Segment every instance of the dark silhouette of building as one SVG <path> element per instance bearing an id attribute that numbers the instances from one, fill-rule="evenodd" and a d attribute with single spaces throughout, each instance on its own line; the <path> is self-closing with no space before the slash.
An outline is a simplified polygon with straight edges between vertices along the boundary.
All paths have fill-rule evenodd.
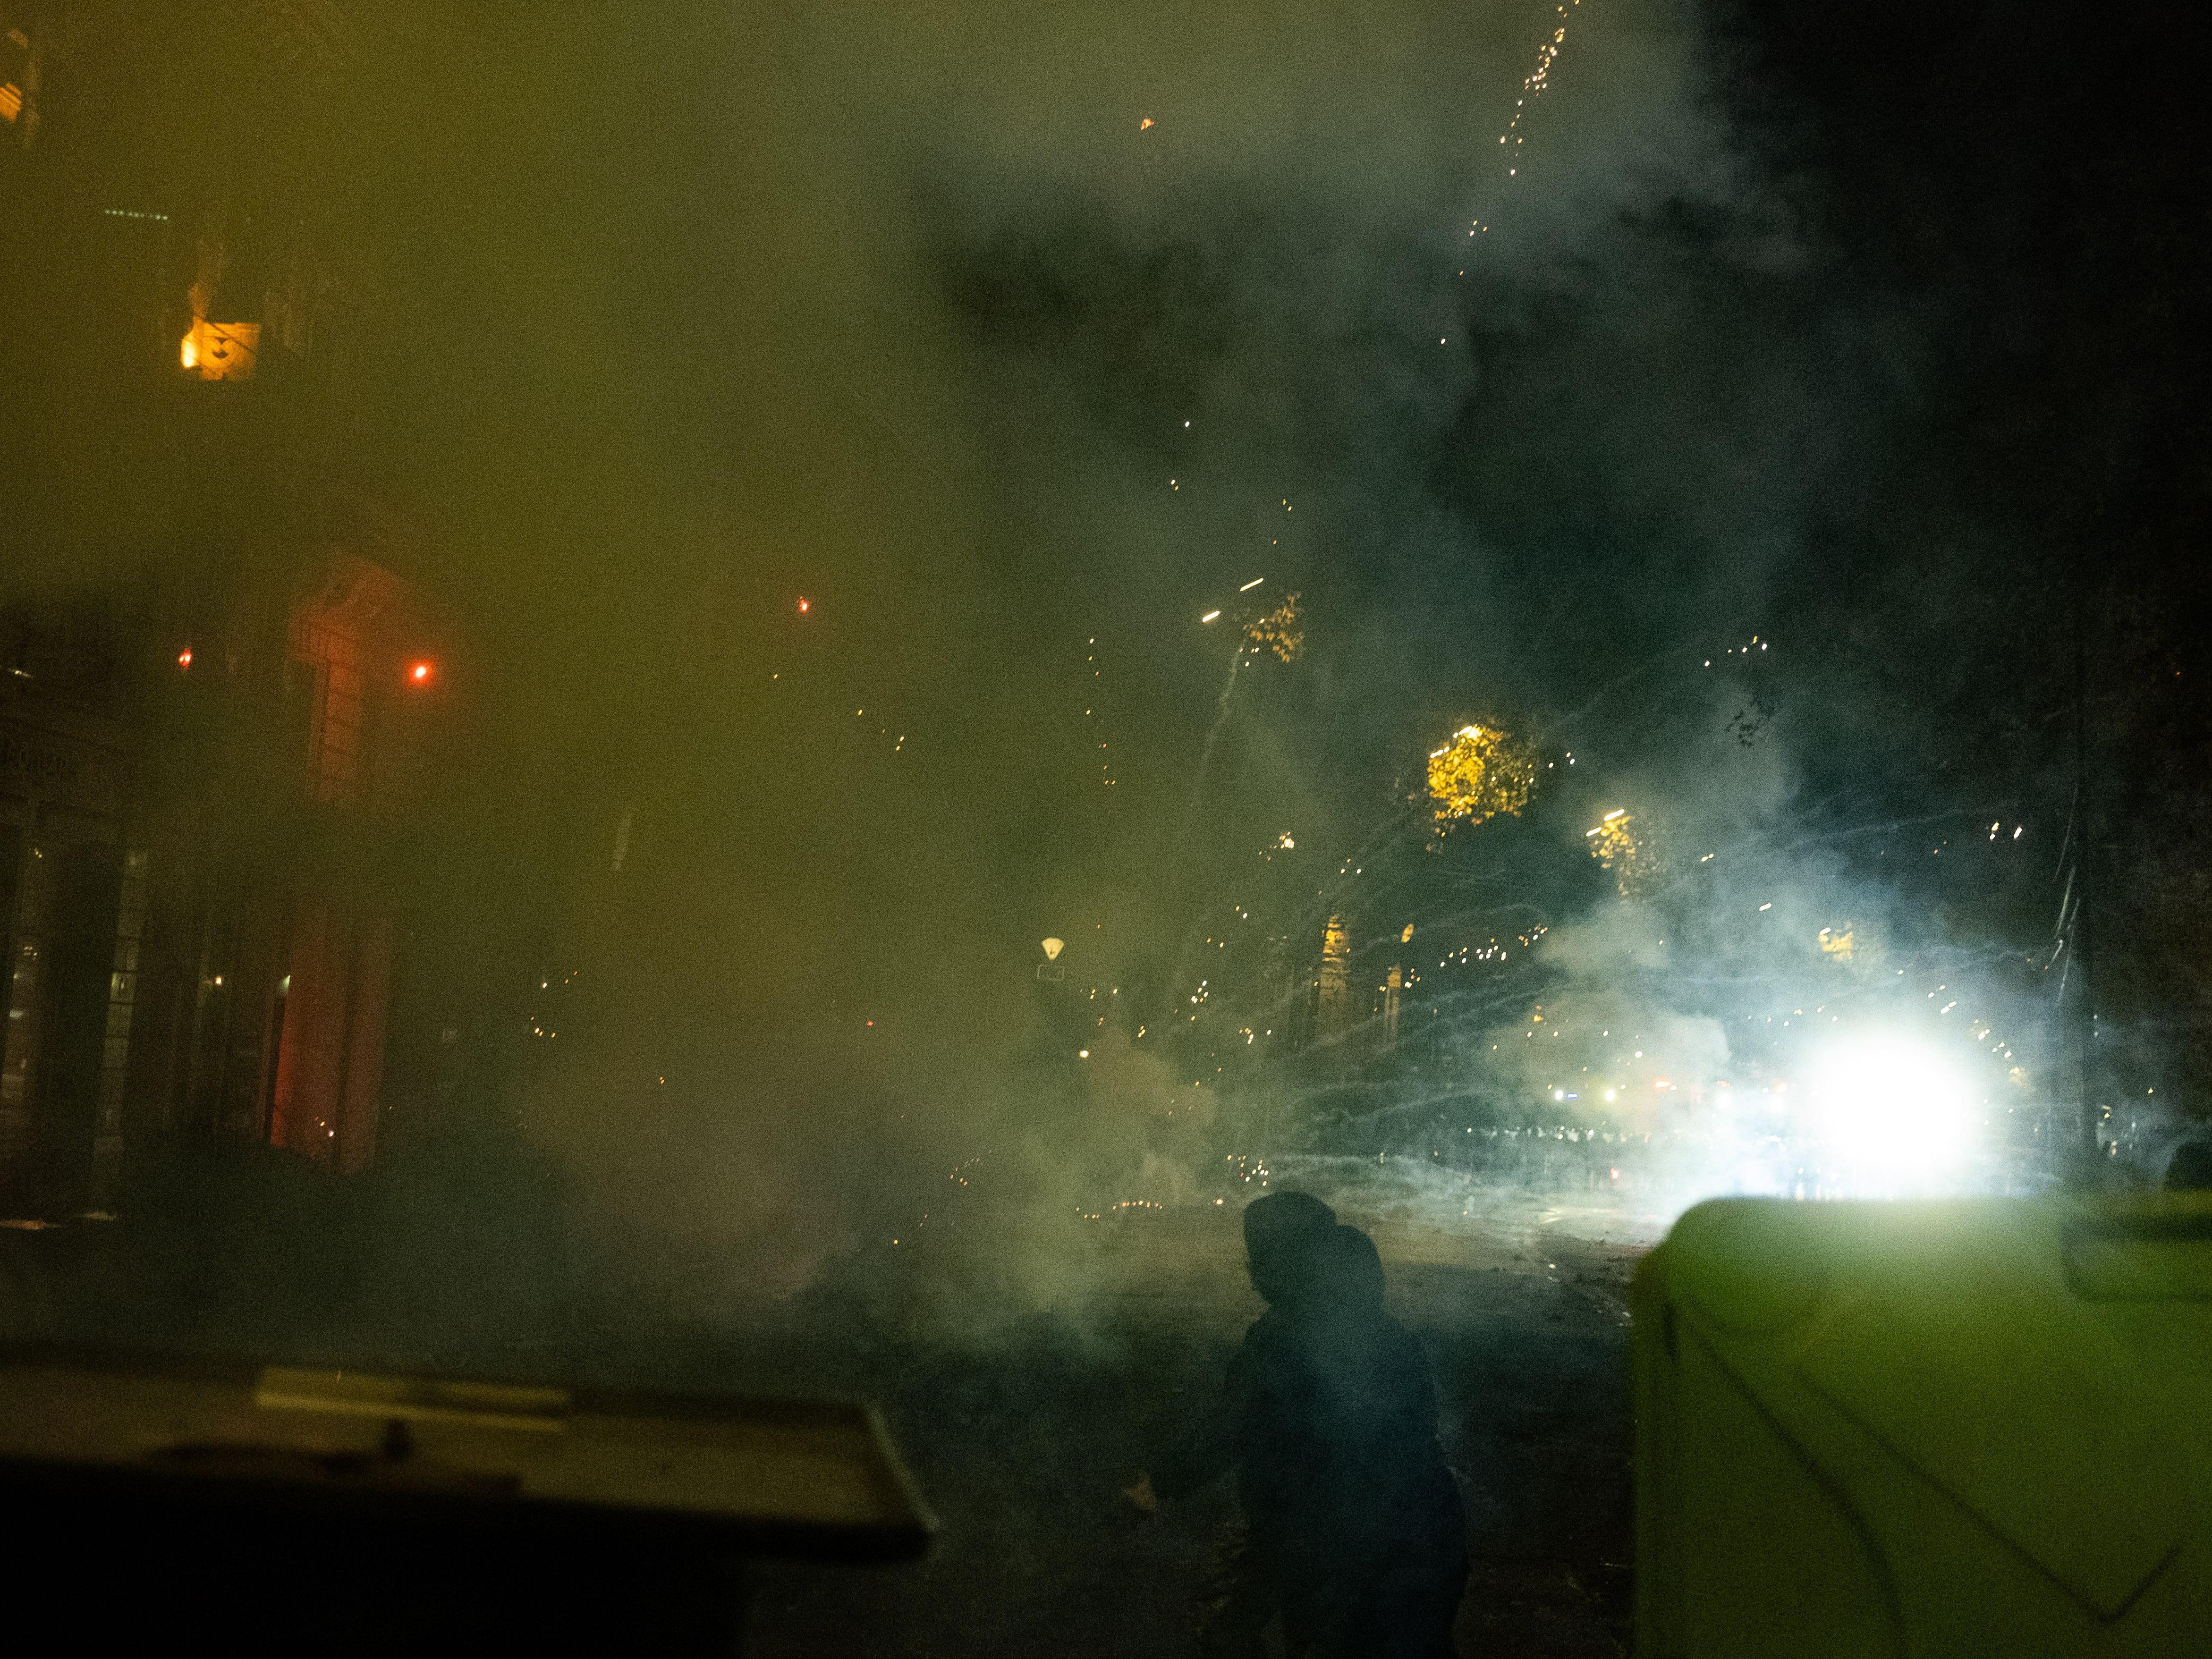
<path id="1" fill-rule="evenodd" d="M 154 6 L 46 9 L 0 0 L 0 288 L 9 310 L 0 343 L 0 887 L 6 1033 L 0 1039 L 0 1211 L 45 1214 L 108 1209 L 134 1150 L 182 1142 L 259 1140 L 349 1171 L 375 1156 L 410 813 L 454 665 L 447 632 L 412 580 L 428 556 L 412 529 L 353 476 L 349 457 L 375 336 L 372 255 L 332 225 L 303 159 L 317 153 L 314 103 L 349 72 L 343 7 L 240 3 L 181 16 Z"/>

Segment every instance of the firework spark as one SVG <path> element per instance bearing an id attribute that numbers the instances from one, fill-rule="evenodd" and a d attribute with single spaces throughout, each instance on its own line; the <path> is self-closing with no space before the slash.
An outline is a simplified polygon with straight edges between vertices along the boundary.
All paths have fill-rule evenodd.
<path id="1" fill-rule="evenodd" d="M 1498 815 L 1517 816 L 1526 805 L 1534 784 L 1536 768 L 1534 753 L 1498 728 L 1473 723 L 1458 730 L 1446 744 L 1430 753 L 1426 778 L 1435 831 L 1438 836 L 1458 825 L 1475 826 Z"/>
<path id="2" fill-rule="evenodd" d="M 1304 636 L 1299 609 L 1300 593 L 1291 592 L 1273 608 L 1253 617 L 1244 625 L 1243 635 L 1252 651 L 1269 650 L 1283 663 L 1293 662 L 1304 651 Z"/>
<path id="3" fill-rule="evenodd" d="M 1515 112 L 1498 143 L 1506 147 L 1509 161 L 1515 160 L 1523 139 L 1518 130 L 1524 115 L 1551 84 L 1550 74 L 1562 51 L 1566 33 L 1565 21 L 1571 6 L 1562 3 L 1554 8 L 1559 21 L 1540 44 L 1534 70 L 1522 82 L 1522 96 L 1516 101 Z M 1517 175 L 1517 166 L 1509 166 L 1509 177 Z M 1578 7 L 1581 0 L 1572 0 L 1572 5 Z"/>
<path id="4" fill-rule="evenodd" d="M 1663 872 L 1662 862 L 1647 827 L 1640 835 L 1632 827 L 1638 820 L 1624 809 L 1616 809 L 1586 834 L 1591 854 L 1613 877 L 1621 896 L 1634 899 L 1649 893 Z"/>

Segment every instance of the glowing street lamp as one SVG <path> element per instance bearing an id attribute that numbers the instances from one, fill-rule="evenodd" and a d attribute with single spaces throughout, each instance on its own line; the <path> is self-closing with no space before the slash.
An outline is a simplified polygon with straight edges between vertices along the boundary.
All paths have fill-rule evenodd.
<path id="1" fill-rule="evenodd" d="M 1954 1056 L 1933 1044 L 1898 1035 L 1871 1033 L 1837 1041 L 1817 1056 L 1811 1083 L 1812 1127 L 1854 1189 L 1866 1195 L 1952 1190 L 1967 1176 L 1981 1146 L 1981 1112 L 1977 1107 L 1973 1081 Z"/>
<path id="2" fill-rule="evenodd" d="M 409 685 L 416 689 L 426 688 L 433 679 L 434 673 L 434 665 L 428 660 L 419 659 L 410 664 L 406 672 L 406 680 Z"/>

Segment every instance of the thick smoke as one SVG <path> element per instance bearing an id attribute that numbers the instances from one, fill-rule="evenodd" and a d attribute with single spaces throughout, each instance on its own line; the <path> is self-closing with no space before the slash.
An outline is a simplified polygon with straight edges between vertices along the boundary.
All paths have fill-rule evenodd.
<path id="1" fill-rule="evenodd" d="M 1877 1010 L 1876 960 L 1989 966 L 1937 916 L 1911 915 L 1866 836 L 1911 808 L 1847 820 L 1832 806 L 1850 768 L 1880 769 L 1902 692 L 1873 683 L 1801 591 L 1824 528 L 1911 413 L 1929 323 L 1838 277 L 1814 198 L 1726 118 L 1726 60 L 1697 9 L 1669 0 L 1573 1 L 1547 92 L 1526 102 L 1552 8 L 955 8 L 573 5 L 395 17 L 427 40 L 335 105 L 321 189 L 385 249 L 379 295 L 407 348 L 357 434 L 362 470 L 421 521 L 413 576 L 465 618 L 469 752 L 447 781 L 451 837 L 413 896 L 459 982 L 529 1038 L 481 1079 L 479 1108 L 549 1159 L 606 1255 L 702 1312 L 794 1293 L 925 1244 L 1023 1306 L 1080 1292 L 1079 1220 L 1116 1203 L 1204 1200 L 1268 1153 L 1329 1146 L 1535 1127 L 1563 1066 L 1614 1066 L 1617 1030 L 1644 1034 L 1687 1093 L 1781 1061 L 1757 1027 L 1798 1006 Z M 1312 1036 L 1306 1001 L 1326 922 L 1350 918 L 1358 1030 L 1388 966 L 1419 971 L 1404 1000 L 1430 1070 L 1366 1084 L 1212 1059 L 1174 1031 L 1239 1010 L 1252 1043 Z M 1476 717 L 1537 745 L 1547 769 L 1528 813 L 1424 846 L 1417 787 L 1427 749 Z M 1301 594 L 1304 656 L 1232 664 L 1239 588 Z M 1632 893 L 1589 857 L 1584 832 L 1615 808 L 1634 815 L 1650 867 Z M 1448 985 L 1449 949 L 1527 935 L 1512 977 Z M 1974 1011 L 2017 1042 L 2032 1010 L 1989 988 Z M 1064 981 L 1036 977 L 1044 936 L 1067 939 Z M 1984 832 L 1966 818 L 1911 828 L 1909 843 Z M 1815 949 L 1822 928 L 1860 940 L 1849 968 Z M 1602 1133 L 1646 1132 L 1650 1097 Z"/>
<path id="2" fill-rule="evenodd" d="M 1510 180 L 1489 153 L 1539 41 L 1534 17 L 1441 18 L 1413 8 L 1286 30 L 1273 17 L 1009 19 L 984 7 L 920 24 L 889 14 L 789 15 L 741 36 L 667 10 L 614 52 L 615 128 L 556 158 L 585 187 L 574 218 L 481 184 L 467 196 L 494 218 L 458 241 L 487 268 L 546 229 L 526 308 L 499 321 L 533 359 L 568 340 L 602 397 L 562 400 L 545 416 L 588 461 L 557 498 L 588 526 L 532 586 L 572 647 L 545 725 L 599 751 L 575 809 L 599 834 L 635 808 L 631 868 L 560 968 L 613 981 L 575 1018 L 576 1049 L 522 1090 L 529 1132 L 575 1164 L 609 1212 L 738 1245 L 750 1288 L 787 1287 L 944 1218 L 951 1166 L 981 1158 L 996 1206 L 1058 1222 L 1105 1203 L 1181 1199 L 1235 1136 L 1198 1069 L 1152 1052 L 1209 932 L 1201 916 L 1281 831 L 1348 848 L 1372 829 L 1384 743 L 1413 754 L 1461 697 L 1510 698 L 1540 719 L 1569 692 L 1547 659 L 1590 650 L 1593 636 L 1526 589 L 1546 557 L 1467 469 L 1509 442 L 1576 471 L 1575 449 L 1634 453 L 1619 432 L 1583 429 L 1593 399 L 1479 342 L 1533 338 L 1565 307 L 1569 349 L 1602 353 L 1635 412 L 1726 303 L 1692 270 L 1656 303 L 1605 272 L 1641 256 L 1643 218 L 1690 209 L 1723 216 L 1771 264 L 1778 231 L 1721 138 L 1688 15 L 1577 19 L 1577 52 L 1529 124 L 1527 164 Z M 1245 670 L 1211 775 L 1194 779 L 1225 657 L 1194 619 L 1254 574 L 1306 594 L 1308 659 Z M 1079 1082 L 1034 1062 L 1063 1036 L 1033 1006 L 1035 939 L 1070 937 L 1069 971 L 1123 1002 Z M 1680 612 L 1742 576 L 1741 518 L 1788 519 L 1780 499 L 1701 532 Z M 1695 450 L 1611 477 L 1626 518 L 1697 500 Z M 468 168 L 510 179 L 544 163 L 480 108 Z M 466 84 L 545 60 L 541 33 L 475 40 Z M 1564 586 L 1637 606 L 1628 562 L 1583 549 Z M 1645 408 L 1705 452 L 1734 453 L 1771 419 L 1731 411 L 1718 432 Z M 680 164 L 624 169 L 648 125 L 688 146 Z M 1319 940 L 1310 903 L 1280 919 L 1296 969 Z M 528 505 L 504 496 L 479 519 L 540 526 Z M 583 620 L 562 587 L 610 594 Z"/>
<path id="3" fill-rule="evenodd" d="M 616 185 L 628 132 L 583 159 L 593 211 L 564 226 L 532 338 L 588 341 L 607 405 L 563 413 L 623 459 L 594 455 L 617 623 L 578 656 L 637 702 L 615 721 L 597 684 L 569 688 L 581 725 L 614 749 L 585 813 L 641 812 L 635 874 L 578 958 L 617 980 L 592 1048 L 529 1085 L 531 1132 L 578 1165 L 610 1212 L 738 1245 L 747 1289 L 788 1289 L 941 1224 L 970 1191 L 939 1170 L 980 1159 L 995 1224 L 1034 1225 L 1027 1290 L 1061 1296 L 1060 1229 L 1107 1205 L 1185 1200 L 1238 1156 L 1371 1135 L 1454 1093 L 1475 1097 L 1492 1135 L 1565 1091 L 1559 1054 L 1650 1084 L 1611 1034 L 1630 1030 L 1684 1099 L 1795 1069 L 1775 1023 L 1887 1019 L 1871 961 L 1961 947 L 1901 902 L 1849 839 L 1887 820 L 1838 820 L 1820 708 L 1880 707 L 1837 639 L 1775 628 L 1821 520 L 1911 410 L 1916 330 L 1830 272 L 1811 211 L 1723 119 L 1717 61 L 1693 11 L 1650 5 L 1583 15 L 1506 170 L 1492 154 L 1540 39 L 1540 17 L 1442 18 L 1413 8 L 1290 29 L 1257 14 L 1189 19 L 792 14 L 672 72 L 699 18 L 664 12 L 635 50 L 635 104 L 697 157 Z M 1231 1000 L 1290 1027 L 1328 913 L 1343 909 L 1364 952 L 1400 924 L 1541 927 L 1533 977 L 1432 1012 L 1449 1084 L 1237 1080 L 1164 1036 Z M 1399 821 L 1425 747 L 1468 716 L 1501 717 L 1544 748 L 1550 773 L 1526 823 L 1464 833 L 1424 866 Z M 1303 595 L 1305 658 L 1224 669 L 1234 639 L 1196 623 L 1255 576 Z M 1070 937 L 1069 973 L 1115 1001 L 1078 1076 L 1028 974 L 1046 933 Z M 1634 814 L 1648 868 L 1633 893 L 1584 862 L 1583 831 L 1615 807 Z M 690 671 L 647 691 L 647 641 L 696 599 Z M 1672 1194 L 1779 1178 L 1730 1150 L 1669 1176 Z M 1279 982 L 1225 955 L 1227 912 L 1280 939 Z M 1678 1118 L 1645 1096 L 1608 1129 L 1643 1134 Z M 1821 929 L 1865 942 L 1849 969 L 1818 951 Z M 641 536 L 614 467 L 667 525 Z M 1304 849 L 1293 872 L 1255 865 L 1285 834 Z"/>

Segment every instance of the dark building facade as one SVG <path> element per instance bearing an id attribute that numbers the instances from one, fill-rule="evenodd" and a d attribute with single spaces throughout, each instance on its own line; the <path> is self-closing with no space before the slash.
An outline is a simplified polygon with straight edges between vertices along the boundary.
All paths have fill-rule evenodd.
<path id="1" fill-rule="evenodd" d="M 101 1208 L 112 1202 L 126 1146 L 210 1139 L 260 1139 L 351 1171 L 374 1158 L 406 847 L 426 738 L 435 730 L 449 657 L 415 589 L 382 564 L 343 547 L 319 544 L 276 549 L 228 573 L 232 620 L 215 630 L 195 629 L 162 610 L 138 616 L 123 601 L 16 602 L 0 608 L 0 933 L 8 965 L 4 1051 L 0 1051 L 0 1195 L 29 1210 Z"/>
<path id="2" fill-rule="evenodd" d="M 333 5 L 42 8 L 0 0 L 0 284 L 9 313 L 0 343 L 0 873 L 6 1033 L 0 1039 L 0 1214 L 47 1215 L 112 1209 L 136 1152 L 179 1144 L 260 1141 L 348 1171 L 376 1157 L 408 860 L 425 755 L 447 698 L 451 640 L 418 582 L 434 551 L 348 469 L 348 440 L 364 389 L 372 262 L 325 215 L 300 168 L 317 87 L 345 72 L 343 14 Z M 228 67 L 220 99 L 171 91 L 179 29 Z"/>

